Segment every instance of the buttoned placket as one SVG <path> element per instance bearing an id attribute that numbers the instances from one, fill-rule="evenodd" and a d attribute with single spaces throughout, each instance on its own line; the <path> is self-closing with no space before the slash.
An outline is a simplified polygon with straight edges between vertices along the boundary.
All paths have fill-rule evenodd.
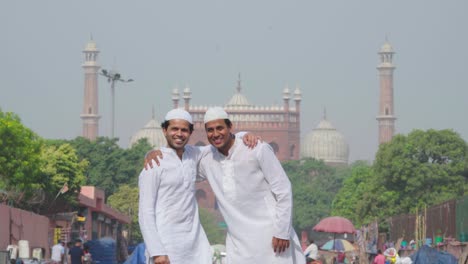
<path id="1" fill-rule="evenodd" d="M 232 154 L 233 150 L 235 147 L 236 142 L 235 141 L 233 145 L 230 149 L 227 157 L 222 154 L 218 151 L 219 158 L 220 156 L 220 161 L 223 172 L 223 176 L 222 181 L 224 194 L 226 199 L 233 201 L 236 199 L 236 187 L 235 178 L 234 163 L 232 159 Z"/>
<path id="2" fill-rule="evenodd" d="M 192 176 L 191 170 L 192 170 L 191 166 L 189 162 L 186 162 L 189 160 L 188 156 L 187 151 L 185 148 L 182 155 L 182 159 L 178 156 L 176 151 L 173 149 L 169 149 L 171 150 L 173 155 L 175 155 L 176 159 L 177 160 L 183 175 L 183 184 L 184 188 L 189 188 L 191 185 Z"/>
<path id="3" fill-rule="evenodd" d="M 182 168 L 184 180 L 184 187 L 187 188 L 185 189 L 190 188 L 192 180 L 193 175 L 192 174 L 192 169 L 191 165 L 188 161 L 187 152 L 185 149 L 184 152 L 182 156 L 182 160 L 180 160 Z"/>

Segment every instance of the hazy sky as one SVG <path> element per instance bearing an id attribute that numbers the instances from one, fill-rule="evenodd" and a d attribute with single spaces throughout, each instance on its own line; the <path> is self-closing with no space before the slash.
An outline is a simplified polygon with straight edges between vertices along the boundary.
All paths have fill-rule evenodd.
<path id="1" fill-rule="evenodd" d="M 368 0 L 317 1 L 254 0 L 138 1 L 110 0 L 93 1 L 89 0 L 71 1 L 54 0 L 24 1 L 17 0 L 0 2 L 0 109 L 18 113 L 24 124 L 45 138 L 73 138 L 81 134 L 82 124 L 80 117 L 83 101 L 83 50 L 91 34 L 101 52 L 98 63 L 106 70 L 114 66 L 126 78 L 134 78 L 135 82 L 117 85 L 116 100 L 116 133 L 122 146 L 127 146 L 131 136 L 150 120 L 153 104 L 159 121 L 172 106 L 171 91 L 177 84 L 181 90 L 187 83 L 193 92 L 192 103 L 198 105 L 222 105 L 234 94 L 238 72 L 242 75 L 243 92 L 251 103 L 262 105 L 282 104 L 282 91 L 287 83 L 292 89 L 298 84 L 302 90 L 302 137 L 317 125 L 326 106 L 328 119 L 344 134 L 350 145 L 350 160 L 363 159 L 372 160 L 377 148 L 378 74 L 376 67 L 379 61 L 377 53 L 387 37 L 396 52 L 394 59 L 396 67 L 394 78 L 396 125 L 397 133 L 407 133 L 414 129 L 453 129 L 468 140 L 468 14 L 468 0 L 396 0 L 390 1 Z M 100 135 L 110 135 L 110 86 L 102 77 L 99 81 Z"/>

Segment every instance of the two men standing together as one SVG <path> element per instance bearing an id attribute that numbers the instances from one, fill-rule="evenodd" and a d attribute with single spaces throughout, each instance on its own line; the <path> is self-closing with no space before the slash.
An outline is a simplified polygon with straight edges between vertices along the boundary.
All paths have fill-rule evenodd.
<path id="1" fill-rule="evenodd" d="M 169 111 L 162 126 L 169 147 L 160 149 L 164 158 L 158 160 L 160 166 L 151 160 L 153 168 L 142 171 L 139 178 L 140 196 L 139 221 L 147 249 L 154 264 L 201 263 L 211 263 L 211 251 L 207 238 L 198 220 L 198 210 L 195 197 L 195 183 L 197 176 L 208 180 L 214 192 L 221 212 L 227 224 L 226 252 L 228 264 L 247 263 L 306 263 L 296 234 L 292 227 L 292 197 L 291 184 L 280 163 L 268 144 L 262 143 L 251 149 L 257 143 L 256 138 L 249 134 L 245 135 L 243 143 L 231 133 L 232 124 L 223 108 L 209 108 L 204 117 L 206 134 L 211 146 L 199 147 L 186 145 L 193 130 L 193 123 L 190 114 L 183 110 L 177 109 Z"/>

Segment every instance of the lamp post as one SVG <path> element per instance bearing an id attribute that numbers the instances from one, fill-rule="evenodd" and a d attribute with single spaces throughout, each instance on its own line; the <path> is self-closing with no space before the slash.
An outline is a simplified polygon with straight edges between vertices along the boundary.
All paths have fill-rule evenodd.
<path id="1" fill-rule="evenodd" d="M 119 81 L 122 82 L 131 82 L 134 80 L 132 79 L 122 79 L 120 73 L 117 72 L 112 70 L 108 71 L 104 69 L 102 69 L 100 75 L 101 75 L 107 78 L 108 82 L 111 83 L 111 138 L 114 138 L 114 132 L 115 112 L 115 82 Z"/>

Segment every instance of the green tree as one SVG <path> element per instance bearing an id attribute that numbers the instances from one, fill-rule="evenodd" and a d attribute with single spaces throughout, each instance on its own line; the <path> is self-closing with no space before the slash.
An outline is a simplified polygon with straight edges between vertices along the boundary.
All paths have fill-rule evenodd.
<path id="1" fill-rule="evenodd" d="M 129 227 L 130 231 L 131 241 L 138 242 L 143 240 L 142 237 L 138 221 L 138 212 L 139 194 L 139 190 L 137 187 L 131 186 L 127 184 L 122 184 L 115 193 L 108 197 L 108 204 L 113 208 L 122 213 L 130 216 L 132 221 Z"/>
<path id="2" fill-rule="evenodd" d="M 55 141 L 56 144 L 70 143 L 76 150 L 80 160 L 85 159 L 90 163 L 85 173 L 87 179 L 86 184 L 95 186 L 104 190 L 107 196 L 113 194 L 121 184 L 130 184 L 136 187 L 137 181 L 137 177 L 143 166 L 143 159 L 146 152 L 151 149 L 146 140 L 141 140 L 131 148 L 127 149 L 120 148 L 117 143 L 118 139 L 110 139 L 103 137 L 98 137 L 94 142 L 82 137 L 69 141 Z"/>
<path id="3" fill-rule="evenodd" d="M 206 234 L 211 245 L 218 244 L 225 244 L 225 239 L 226 237 L 225 232 L 218 224 L 218 222 L 216 216 L 208 210 L 209 209 L 199 207 L 199 215 L 201 224 L 203 227 Z"/>
<path id="4" fill-rule="evenodd" d="M 330 215 L 333 200 L 335 195 L 341 187 L 345 178 L 349 176 L 350 170 L 346 167 L 334 167 L 328 166 L 321 161 L 310 159 L 306 159 L 298 161 L 286 161 L 282 165 L 290 179 L 292 185 L 294 205 L 293 212 L 293 224 L 296 230 L 303 230 L 312 227 L 323 218 Z"/>
<path id="5" fill-rule="evenodd" d="M 42 139 L 31 130 L 23 125 L 20 119 L 16 114 L 9 112 L 2 112 L 0 108 L 0 189 L 9 196 L 7 199 L 10 204 L 19 205 L 24 204 L 36 194 L 41 182 L 40 172 Z"/>
<path id="6" fill-rule="evenodd" d="M 381 145 L 376 156 L 376 160 L 372 167 L 358 162 L 352 166 L 352 175 L 346 181 L 334 200 L 332 213 L 344 216 L 350 219 L 357 225 L 364 224 L 376 219 L 383 223 L 387 217 L 410 212 L 425 205 L 430 206 L 451 199 L 463 196 L 467 188 L 468 154 L 466 142 L 457 134 L 450 130 L 431 130 L 426 131 L 416 130 L 407 135 L 397 135 L 389 142 Z"/>
<path id="7" fill-rule="evenodd" d="M 393 192 L 385 190 L 380 182 L 378 182 L 373 172 L 372 166 L 368 165 L 364 162 L 357 162 L 351 165 L 351 176 L 345 180 L 343 186 L 336 195 L 332 205 L 332 215 L 338 215 L 349 219 L 357 226 L 368 223 L 376 219 L 383 219 L 385 214 L 394 211 L 390 208 L 386 211 L 381 210 L 381 208 L 385 208 L 388 203 L 396 199 L 397 195 Z"/>
<path id="8" fill-rule="evenodd" d="M 451 199 L 463 196 L 467 180 L 466 170 L 467 166 L 468 148 L 466 143 L 458 134 L 451 130 L 435 130 L 431 129 L 426 131 L 415 130 L 406 136 L 402 135 L 395 136 L 391 142 L 381 145 L 377 154 L 374 169 L 378 183 L 382 184 L 387 191 L 398 194 L 396 198 L 390 206 L 398 209 L 393 213 L 406 213 L 423 206 L 436 204 Z"/>
<path id="9" fill-rule="evenodd" d="M 42 157 L 41 175 L 42 181 L 41 187 L 44 191 L 45 195 L 45 202 L 35 210 L 40 210 L 44 213 L 49 213 L 54 211 L 54 208 L 61 210 L 66 209 L 71 209 L 76 206 L 78 201 L 77 196 L 80 190 L 80 187 L 85 184 L 86 180 L 84 173 L 89 163 L 85 160 L 79 161 L 75 149 L 69 144 L 54 145 L 46 141 L 48 143 L 43 146 L 41 153 Z"/>

